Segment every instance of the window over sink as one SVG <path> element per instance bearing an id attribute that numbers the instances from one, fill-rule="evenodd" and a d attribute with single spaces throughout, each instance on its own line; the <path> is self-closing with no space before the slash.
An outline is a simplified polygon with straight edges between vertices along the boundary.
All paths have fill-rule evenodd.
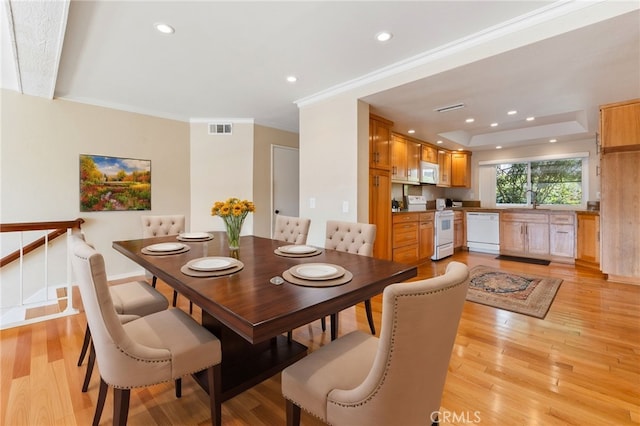
<path id="1" fill-rule="evenodd" d="M 588 192 L 588 153 L 580 153 L 524 159 L 499 160 L 481 163 L 480 181 L 481 189 L 493 187 L 495 196 L 493 201 L 497 207 L 530 207 L 534 206 L 555 207 L 579 207 L 586 204 L 585 196 Z"/>

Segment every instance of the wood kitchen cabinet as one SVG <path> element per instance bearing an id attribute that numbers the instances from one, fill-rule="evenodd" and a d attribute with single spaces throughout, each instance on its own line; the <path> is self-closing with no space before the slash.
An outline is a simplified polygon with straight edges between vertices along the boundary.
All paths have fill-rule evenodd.
<path id="1" fill-rule="evenodd" d="M 422 144 L 421 151 L 421 161 L 423 161 L 437 164 L 438 162 L 438 151 L 436 147 L 425 144 Z"/>
<path id="2" fill-rule="evenodd" d="M 519 213 L 510 212 L 501 214 L 500 227 L 500 252 L 503 254 L 528 257 L 540 257 L 547 258 L 550 252 L 549 247 L 549 215 L 545 213 Z"/>
<path id="3" fill-rule="evenodd" d="M 418 261 L 419 257 L 419 218 L 420 213 L 397 213 L 393 215 L 393 261 L 405 263 L 414 263 Z"/>
<path id="4" fill-rule="evenodd" d="M 458 151 L 451 153 L 451 187 L 460 187 L 471 188 L 471 152 L 463 151 Z"/>
<path id="5" fill-rule="evenodd" d="M 373 256 L 380 259 L 392 260 L 392 244 L 391 240 L 392 230 L 391 205 L 391 129 L 393 122 L 374 115 L 370 115 L 369 128 L 369 143 L 370 154 L 369 169 L 369 223 L 376 225 L 376 239 L 374 243 Z"/>
<path id="6" fill-rule="evenodd" d="M 600 215 L 596 212 L 576 212 L 577 225 L 576 230 L 577 234 L 576 241 L 576 258 L 575 263 L 578 265 L 591 268 L 600 269 Z"/>
<path id="7" fill-rule="evenodd" d="M 602 147 L 606 153 L 621 150 L 640 150 L 640 99 L 600 106 L 600 135 Z"/>
<path id="8" fill-rule="evenodd" d="M 454 211 L 454 250 L 461 249 L 466 243 L 466 236 L 464 222 L 464 213 L 461 211 Z"/>
<path id="9" fill-rule="evenodd" d="M 398 134 L 392 133 L 391 140 L 391 177 L 393 182 L 408 182 L 408 166 L 407 162 L 408 148 L 408 141 Z"/>
<path id="10" fill-rule="evenodd" d="M 439 177 L 439 181 L 437 186 L 442 187 L 451 187 L 451 162 L 452 160 L 451 153 L 447 151 L 440 150 L 438 153 Z"/>
<path id="11" fill-rule="evenodd" d="M 636 284 L 640 284 L 640 188 L 638 184 L 640 177 L 640 98 L 628 101 L 600 106 L 600 139 L 602 144 L 601 173 L 600 233 L 601 239 L 601 271 L 608 275 L 608 280 Z"/>
<path id="12" fill-rule="evenodd" d="M 419 174 L 420 172 L 420 162 L 422 146 L 421 144 L 407 139 L 407 181 L 415 184 L 419 184 L 420 178 Z"/>
<path id="13" fill-rule="evenodd" d="M 419 213 L 419 259 L 422 260 L 430 259 L 433 255 L 434 251 L 434 212 Z"/>
<path id="14" fill-rule="evenodd" d="M 550 254 L 553 260 L 568 263 L 573 263 L 575 258 L 575 214 L 572 212 L 564 212 L 562 213 L 551 213 L 549 216 L 550 228 L 549 232 L 550 244 Z"/>
<path id="15" fill-rule="evenodd" d="M 369 223 L 376 225 L 376 237 L 373 249 L 373 257 L 380 259 L 388 260 L 392 259 L 391 237 L 392 231 L 391 208 L 391 184 L 390 171 L 374 169 L 369 169 Z"/>
<path id="16" fill-rule="evenodd" d="M 369 167 L 384 170 L 390 170 L 391 166 L 391 129 L 394 123 L 390 121 L 378 116 L 371 114 L 369 122 Z"/>

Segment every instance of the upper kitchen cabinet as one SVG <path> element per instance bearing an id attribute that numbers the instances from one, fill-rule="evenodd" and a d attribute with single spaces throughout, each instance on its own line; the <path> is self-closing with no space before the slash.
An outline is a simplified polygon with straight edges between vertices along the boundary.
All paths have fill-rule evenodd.
<path id="1" fill-rule="evenodd" d="M 415 140 L 396 133 L 392 133 L 391 138 L 391 164 L 392 180 L 395 182 L 419 184 L 419 170 L 422 145 Z"/>
<path id="2" fill-rule="evenodd" d="M 391 138 L 391 177 L 394 182 L 407 182 L 408 180 L 407 164 L 408 146 L 408 141 L 400 135 L 392 133 Z"/>
<path id="3" fill-rule="evenodd" d="M 640 99 L 604 105 L 600 107 L 600 124 L 601 142 L 604 153 L 618 151 L 640 150 Z"/>
<path id="4" fill-rule="evenodd" d="M 471 188 L 471 152 L 465 151 L 458 151 L 451 153 L 451 187 L 460 187 Z"/>
<path id="5" fill-rule="evenodd" d="M 429 145 L 423 144 L 421 148 L 421 161 L 423 161 L 433 163 L 438 163 L 438 150 L 434 147 Z"/>
<path id="6" fill-rule="evenodd" d="M 437 186 L 442 187 L 451 187 L 451 169 L 452 159 L 451 152 L 440 150 L 438 152 L 439 180 Z"/>
<path id="7" fill-rule="evenodd" d="M 369 148 L 370 158 L 369 167 L 378 169 L 387 170 L 391 170 L 391 129 L 393 125 L 393 122 L 378 116 L 370 114 L 369 127 Z"/>

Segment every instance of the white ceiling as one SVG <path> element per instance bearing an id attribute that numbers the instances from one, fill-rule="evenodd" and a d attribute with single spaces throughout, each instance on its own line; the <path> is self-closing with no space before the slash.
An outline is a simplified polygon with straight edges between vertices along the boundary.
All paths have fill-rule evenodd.
<path id="1" fill-rule="evenodd" d="M 37 96 L 55 97 L 181 120 L 250 118 L 259 124 L 292 131 L 298 131 L 298 105 L 330 93 L 388 77 L 404 70 L 413 59 L 439 56 L 449 50 L 468 49 L 469 64 L 363 97 L 375 112 L 394 121 L 397 132 L 414 128 L 416 137 L 430 141 L 443 140 L 446 147 L 477 149 L 547 142 L 551 136 L 561 141 L 591 138 L 598 128 L 597 115 L 600 104 L 640 97 L 640 1 L 610 2 L 611 18 L 589 18 L 596 23 L 563 34 L 491 56 L 476 59 L 473 41 L 496 37 L 519 25 L 524 30 L 543 23 L 545 18 L 589 7 L 587 2 L 513 1 L 274 2 L 154 1 L 126 2 L 102 1 L 38 1 L 2 0 L 2 87 Z M 173 35 L 160 34 L 152 25 L 157 22 L 167 22 L 177 30 Z M 374 41 L 374 35 L 385 29 L 395 34 L 386 44 Z M 466 108 L 439 114 L 434 108 L 463 102 Z M 291 85 L 284 78 L 295 74 L 299 80 Z M 514 29 L 507 36 L 517 40 L 519 33 Z M 509 109 L 519 110 L 516 116 L 505 116 Z M 476 119 L 471 125 L 463 121 L 470 116 Z M 532 123 L 523 119 L 528 116 L 537 117 Z M 499 127 L 487 126 L 498 121 Z"/>

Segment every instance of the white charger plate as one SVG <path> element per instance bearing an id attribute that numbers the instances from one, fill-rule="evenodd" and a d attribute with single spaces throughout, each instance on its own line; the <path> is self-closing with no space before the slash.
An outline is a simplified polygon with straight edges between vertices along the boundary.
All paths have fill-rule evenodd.
<path id="1" fill-rule="evenodd" d="M 205 257 L 203 258 L 195 259 L 187 263 L 188 268 L 193 270 L 206 272 L 222 270 L 228 269 L 233 267 L 237 265 L 238 263 L 236 259 L 227 257 Z"/>
<path id="2" fill-rule="evenodd" d="M 326 280 L 338 278 L 345 274 L 345 269 L 340 266 L 331 264 L 321 263 L 308 263 L 297 265 L 289 269 L 289 271 L 294 277 L 307 280 Z"/>
<path id="3" fill-rule="evenodd" d="M 157 243 L 159 244 L 155 244 L 145 247 L 147 251 L 158 252 L 170 252 L 177 251 L 182 249 L 186 246 L 185 245 L 180 243 Z"/>
<path id="4" fill-rule="evenodd" d="M 278 248 L 278 250 L 284 253 L 293 254 L 307 254 L 315 252 L 317 249 L 314 247 L 307 246 L 303 245 L 285 245 L 287 246 L 282 246 Z"/>

